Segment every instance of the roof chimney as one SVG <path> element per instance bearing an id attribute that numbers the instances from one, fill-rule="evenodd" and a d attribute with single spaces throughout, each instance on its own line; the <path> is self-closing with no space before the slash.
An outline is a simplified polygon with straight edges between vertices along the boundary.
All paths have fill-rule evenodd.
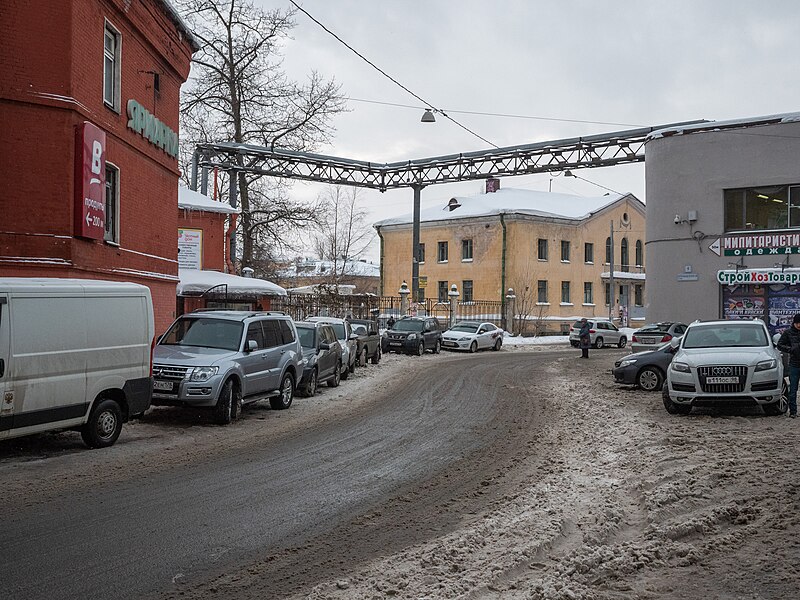
<path id="1" fill-rule="evenodd" d="M 500 180 L 497 178 L 486 178 L 486 184 L 485 189 L 486 193 L 492 193 L 498 191 L 500 188 Z"/>
<path id="2" fill-rule="evenodd" d="M 461 205 L 455 197 L 454 197 L 450 199 L 446 208 L 451 212 L 460 207 Z"/>

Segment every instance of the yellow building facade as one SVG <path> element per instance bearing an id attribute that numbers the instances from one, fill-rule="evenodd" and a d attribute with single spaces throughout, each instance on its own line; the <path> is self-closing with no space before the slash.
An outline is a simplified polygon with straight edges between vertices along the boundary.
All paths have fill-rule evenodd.
<path id="1" fill-rule="evenodd" d="M 476 196 L 452 198 L 447 206 L 424 210 L 421 215 L 419 265 L 421 300 L 433 298 L 446 302 L 449 287 L 456 283 L 462 303 L 486 300 L 503 301 L 509 288 L 514 289 L 516 313 L 528 324 L 526 331 L 551 332 L 563 331 L 577 316 L 607 317 L 609 313 L 611 240 L 613 234 L 614 302 L 611 312 L 617 324 L 635 326 L 643 321 L 646 309 L 644 259 L 645 206 L 632 194 L 588 198 L 528 190 L 505 189 Z M 375 225 L 381 239 L 381 278 L 383 295 L 395 295 L 404 281 L 412 288 L 412 224 L 409 216 L 384 221 Z"/>

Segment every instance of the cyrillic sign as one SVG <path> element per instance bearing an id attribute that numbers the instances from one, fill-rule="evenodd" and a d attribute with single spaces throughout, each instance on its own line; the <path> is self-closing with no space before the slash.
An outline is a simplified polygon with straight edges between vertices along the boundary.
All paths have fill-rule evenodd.
<path id="1" fill-rule="evenodd" d="M 84 122 L 76 127 L 75 178 L 75 197 L 74 201 L 75 229 L 75 236 L 101 240 L 104 238 L 106 217 L 105 210 L 105 156 L 106 136 L 104 131 L 90 122 Z"/>
<path id="2" fill-rule="evenodd" d="M 723 241 L 723 251 L 725 256 L 777 255 L 800 254 L 800 233 L 776 233 L 774 234 L 762 234 L 725 237 Z"/>
<path id="3" fill-rule="evenodd" d="M 788 271 L 757 269 L 743 269 L 738 271 L 732 270 L 722 270 L 717 272 L 717 279 L 719 283 L 727 285 L 758 285 L 783 284 L 794 285 L 800 283 L 800 271 L 796 270 Z"/>
<path id="4" fill-rule="evenodd" d="M 128 118 L 127 127 L 136 132 L 156 146 L 162 149 L 173 158 L 177 158 L 178 150 L 178 134 L 158 119 L 139 103 L 135 100 L 131 99 L 127 101 L 127 112 Z"/>
<path id="5" fill-rule="evenodd" d="M 190 229 L 178 228 L 178 260 L 179 268 L 186 269 L 202 269 L 202 253 L 203 231 L 199 229 Z"/>

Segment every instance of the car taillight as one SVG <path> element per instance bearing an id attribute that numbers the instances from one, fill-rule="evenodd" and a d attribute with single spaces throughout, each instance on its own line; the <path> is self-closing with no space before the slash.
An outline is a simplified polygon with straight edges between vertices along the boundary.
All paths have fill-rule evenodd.
<path id="1" fill-rule="evenodd" d="M 636 343 L 640 342 L 635 334 L 632 337 L 632 342 Z"/>
<path id="2" fill-rule="evenodd" d="M 666 334 L 662 337 L 661 342 L 662 343 L 669 342 L 672 338 L 673 337 L 669 334 Z"/>
<path id="3" fill-rule="evenodd" d="M 589 332 L 591 334 L 593 334 L 597 332 L 593 329 L 590 329 Z"/>

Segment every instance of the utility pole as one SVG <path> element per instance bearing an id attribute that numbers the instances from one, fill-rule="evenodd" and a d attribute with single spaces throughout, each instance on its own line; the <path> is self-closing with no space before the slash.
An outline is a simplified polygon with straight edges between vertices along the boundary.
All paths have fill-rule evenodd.
<path id="1" fill-rule="evenodd" d="M 417 184 L 412 185 L 413 193 L 413 214 L 412 237 L 412 302 L 419 302 L 419 266 L 420 226 L 420 217 L 421 191 L 424 186 Z"/>
<path id="2" fill-rule="evenodd" d="M 610 264 L 609 287 L 609 320 L 613 322 L 613 310 L 615 303 L 615 289 L 614 266 L 614 222 L 612 218 L 610 222 L 610 251 L 609 256 Z"/>

